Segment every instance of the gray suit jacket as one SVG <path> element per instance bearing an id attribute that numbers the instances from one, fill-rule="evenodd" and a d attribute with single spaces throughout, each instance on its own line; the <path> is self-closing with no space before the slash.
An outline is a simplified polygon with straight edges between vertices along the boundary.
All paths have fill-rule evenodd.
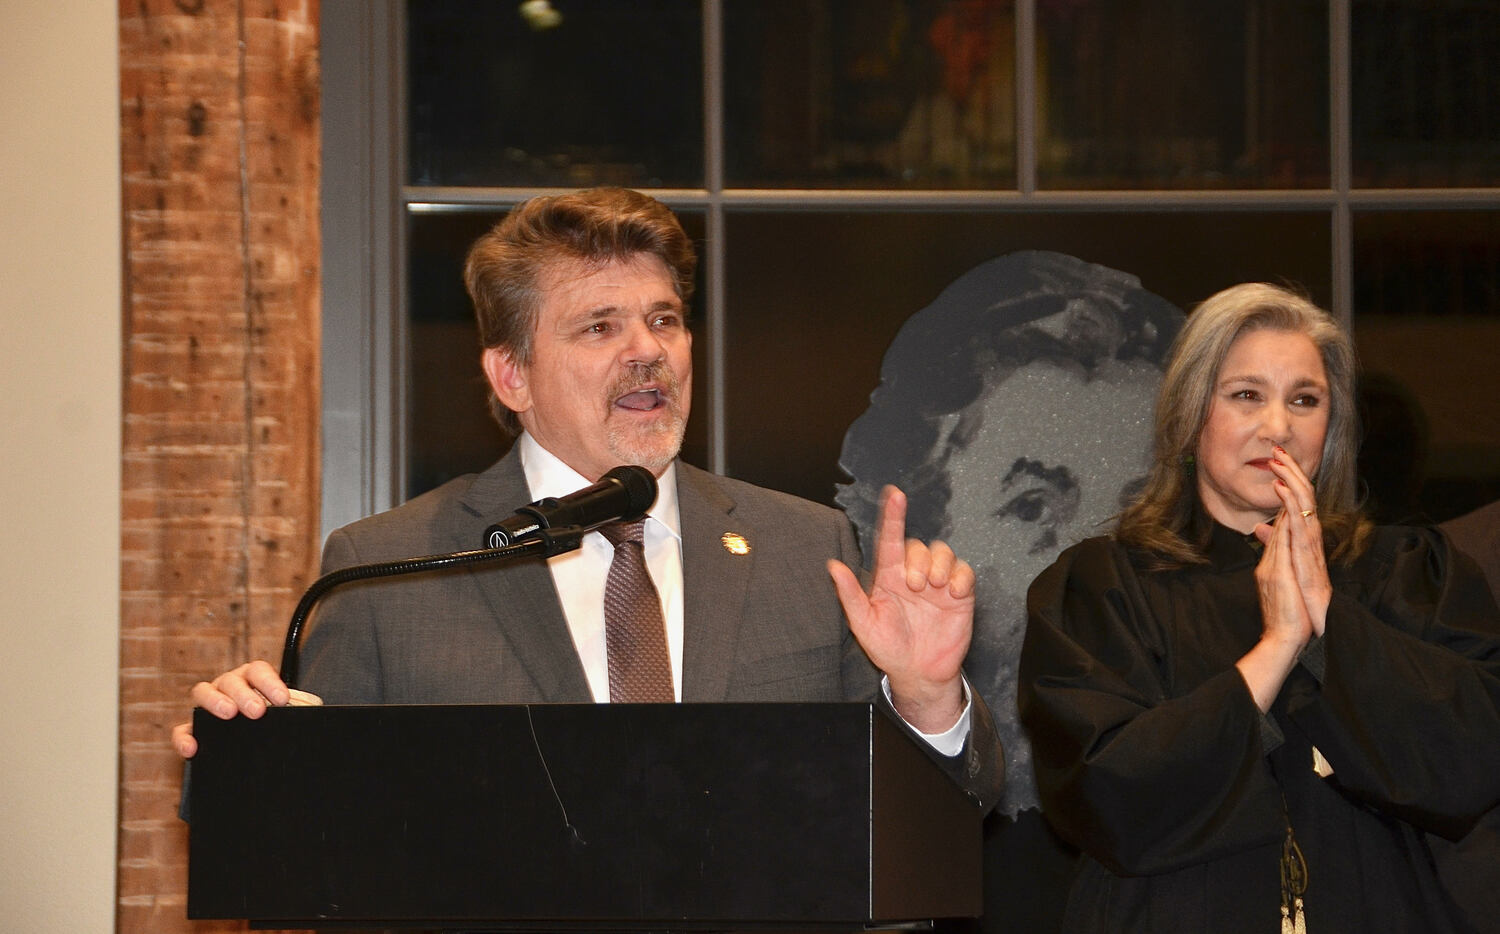
<path id="1" fill-rule="evenodd" d="M 692 702 L 882 701 L 878 674 L 851 636 L 824 565 L 831 556 L 859 568 L 858 546 L 843 514 L 816 504 L 677 464 L 683 547 L 684 598 L 683 701 Z M 504 565 L 491 564 L 354 583 L 335 590 L 321 603 L 304 636 L 301 686 L 333 704 L 380 704 L 590 702 L 592 698 L 546 563 L 530 560 Z M 531 499 L 516 450 L 483 473 L 456 479 L 397 508 L 333 532 L 325 548 L 322 570 L 481 547 L 484 530 Z M 975 694 L 972 737 L 960 757 L 935 757 L 982 807 L 993 805 L 1003 781 L 1003 766 L 990 715 Z M 751 545 L 748 555 L 731 554 L 720 542 L 725 532 L 738 533 Z"/>

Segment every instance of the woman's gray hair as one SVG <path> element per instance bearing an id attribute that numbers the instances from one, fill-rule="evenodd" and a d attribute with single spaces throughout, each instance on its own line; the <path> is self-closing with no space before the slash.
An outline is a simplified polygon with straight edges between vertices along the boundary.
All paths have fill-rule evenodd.
<path id="1" fill-rule="evenodd" d="M 1351 557 L 1359 552 L 1369 525 L 1360 512 L 1357 493 L 1358 424 L 1355 393 L 1356 356 L 1350 338 L 1332 316 L 1302 295 L 1269 283 L 1246 283 L 1229 287 L 1206 300 L 1192 312 L 1174 342 L 1159 393 L 1154 421 L 1152 466 L 1140 497 L 1122 514 L 1116 535 L 1121 541 L 1151 552 L 1167 566 L 1202 562 L 1210 526 L 1202 521 L 1195 471 L 1195 455 L 1222 365 L 1233 343 L 1245 333 L 1260 330 L 1284 331 L 1308 336 L 1323 361 L 1329 392 L 1329 419 L 1319 469 L 1313 478 L 1324 536 L 1335 556 Z"/>

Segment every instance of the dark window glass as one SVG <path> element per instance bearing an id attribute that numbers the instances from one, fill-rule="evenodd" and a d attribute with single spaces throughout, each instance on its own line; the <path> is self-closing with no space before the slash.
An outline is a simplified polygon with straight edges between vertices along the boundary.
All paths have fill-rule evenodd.
<path id="1" fill-rule="evenodd" d="M 1494 186 L 1500 177 L 1500 6 L 1493 0 L 1354 0 L 1352 11 L 1352 133 L 1353 183 L 1357 186 L 1390 187 L 1441 187 Z"/>
<path id="2" fill-rule="evenodd" d="M 542 5 L 559 19 L 528 19 L 521 11 L 533 5 L 489 0 L 445 0 L 407 3 L 409 182 L 419 185 L 584 187 L 597 184 L 655 187 L 699 187 L 703 184 L 701 14 L 696 0 L 575 0 Z"/>
<path id="3" fill-rule="evenodd" d="M 1011 0 L 725 0 L 725 183 L 732 187 L 1006 188 L 1015 186 L 1015 33 Z"/>
<path id="4" fill-rule="evenodd" d="M 508 449 L 510 442 L 488 413 L 488 389 L 480 365 L 480 350 L 472 307 L 461 279 L 464 260 L 471 243 L 504 215 L 504 208 L 491 212 L 414 213 L 409 220 L 409 291 L 408 346 L 410 378 L 408 393 L 407 497 L 415 496 L 461 474 L 484 470 Z M 683 456 L 694 464 L 706 465 L 707 440 L 702 414 L 690 418 Z M 702 214 L 678 211 L 683 227 L 701 248 L 704 224 Z M 701 316 L 695 311 L 695 369 L 701 387 L 706 342 L 702 336 Z M 707 412 L 707 401 L 699 401 L 698 413 Z M 702 391 L 695 387 L 695 399 L 703 400 Z"/>
<path id="5" fill-rule="evenodd" d="M 1354 334 L 1361 363 L 1366 437 L 1360 462 L 1374 514 L 1384 521 L 1444 521 L 1500 498 L 1500 275 L 1500 212 L 1404 212 L 1358 212 L 1354 217 Z"/>
<path id="6" fill-rule="evenodd" d="M 1044 188 L 1326 188 L 1329 179 L 1328 118 L 1328 4 L 1306 0 L 1132 0 L 1103 4 L 1068 2 L 1038 3 L 1038 184 Z"/>
<path id="7" fill-rule="evenodd" d="M 728 220 L 726 386 L 728 474 L 826 503 L 832 501 L 843 434 L 864 409 L 879 377 L 880 360 L 900 325 L 963 273 L 990 258 L 1021 249 L 1056 250 L 1137 275 L 1145 287 L 1185 309 L 1232 282 L 1254 279 L 1295 282 L 1325 305 L 1329 299 L 1329 223 L 1325 213 L 940 214 L 936 213 L 808 213 L 733 213 Z"/>

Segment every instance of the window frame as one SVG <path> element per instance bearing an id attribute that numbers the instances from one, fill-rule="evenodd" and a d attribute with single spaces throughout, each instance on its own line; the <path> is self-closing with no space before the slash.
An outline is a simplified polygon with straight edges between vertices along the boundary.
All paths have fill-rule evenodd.
<path id="1" fill-rule="evenodd" d="M 325 0 L 321 7 L 323 372 L 322 532 L 399 504 L 406 482 L 407 401 L 405 235 L 408 213 L 485 210 L 561 189 L 414 186 L 405 184 L 404 21 L 402 0 Z M 1331 228 L 1331 311 L 1352 328 L 1353 214 L 1361 210 L 1494 210 L 1500 207 L 1500 188 L 1351 189 L 1351 0 L 1329 2 L 1330 188 L 1299 190 L 1037 190 L 1036 1 L 1015 0 L 1017 186 L 1012 190 L 880 191 L 873 190 L 735 189 L 724 187 L 722 0 L 702 0 L 705 188 L 649 190 L 669 207 L 702 211 L 706 221 L 702 292 L 697 303 L 707 347 L 698 412 L 707 419 L 710 470 L 724 473 L 729 430 L 725 414 L 725 219 L 727 212 L 766 209 L 809 211 L 916 210 L 1009 212 L 1146 211 L 1304 211 L 1324 214 Z"/>

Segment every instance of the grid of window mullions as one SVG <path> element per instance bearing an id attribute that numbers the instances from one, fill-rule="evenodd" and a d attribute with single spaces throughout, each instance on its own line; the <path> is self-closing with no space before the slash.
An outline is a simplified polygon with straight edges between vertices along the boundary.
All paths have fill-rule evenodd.
<path id="1" fill-rule="evenodd" d="M 705 184 L 703 189 L 652 189 L 651 193 L 672 207 L 702 211 L 706 222 L 703 301 L 708 346 L 706 384 L 710 468 L 724 470 L 729 426 L 724 411 L 726 212 L 762 209 L 816 211 L 905 210 L 1030 212 L 1107 211 L 1305 211 L 1326 213 L 1330 222 L 1332 311 L 1351 324 L 1353 211 L 1361 209 L 1403 210 L 1492 209 L 1500 206 L 1500 189 L 1397 189 L 1351 190 L 1350 0 L 1331 0 L 1329 7 L 1329 122 L 1330 186 L 1326 189 L 1209 191 L 1169 190 L 1092 191 L 1037 190 L 1037 150 L 1035 56 L 1037 22 L 1035 0 L 1015 0 L 1017 186 L 1011 190 L 898 191 L 799 189 L 737 189 L 724 187 L 723 16 L 721 0 L 702 0 Z M 404 81 L 366 78 L 371 98 L 364 101 L 372 162 L 390 154 L 385 171 L 372 165 L 371 237 L 392 267 L 366 270 L 376 281 L 362 310 L 325 309 L 325 337 L 356 338 L 373 353 L 360 402 L 366 424 L 357 443 L 365 448 L 368 475 L 359 479 L 358 515 L 393 505 L 404 484 L 405 393 L 403 264 L 405 213 L 496 209 L 556 189 L 411 186 L 398 182 L 406 177 Z M 323 6 L 326 38 L 331 18 L 347 17 L 367 48 L 367 67 L 394 76 L 404 75 L 402 1 L 392 0 L 369 4 L 332 0 Z M 357 499 L 347 491 L 325 489 L 325 498 L 352 505 L 324 511 L 325 528 L 347 516 Z M 380 205 L 381 178 L 389 182 L 390 201 Z"/>

